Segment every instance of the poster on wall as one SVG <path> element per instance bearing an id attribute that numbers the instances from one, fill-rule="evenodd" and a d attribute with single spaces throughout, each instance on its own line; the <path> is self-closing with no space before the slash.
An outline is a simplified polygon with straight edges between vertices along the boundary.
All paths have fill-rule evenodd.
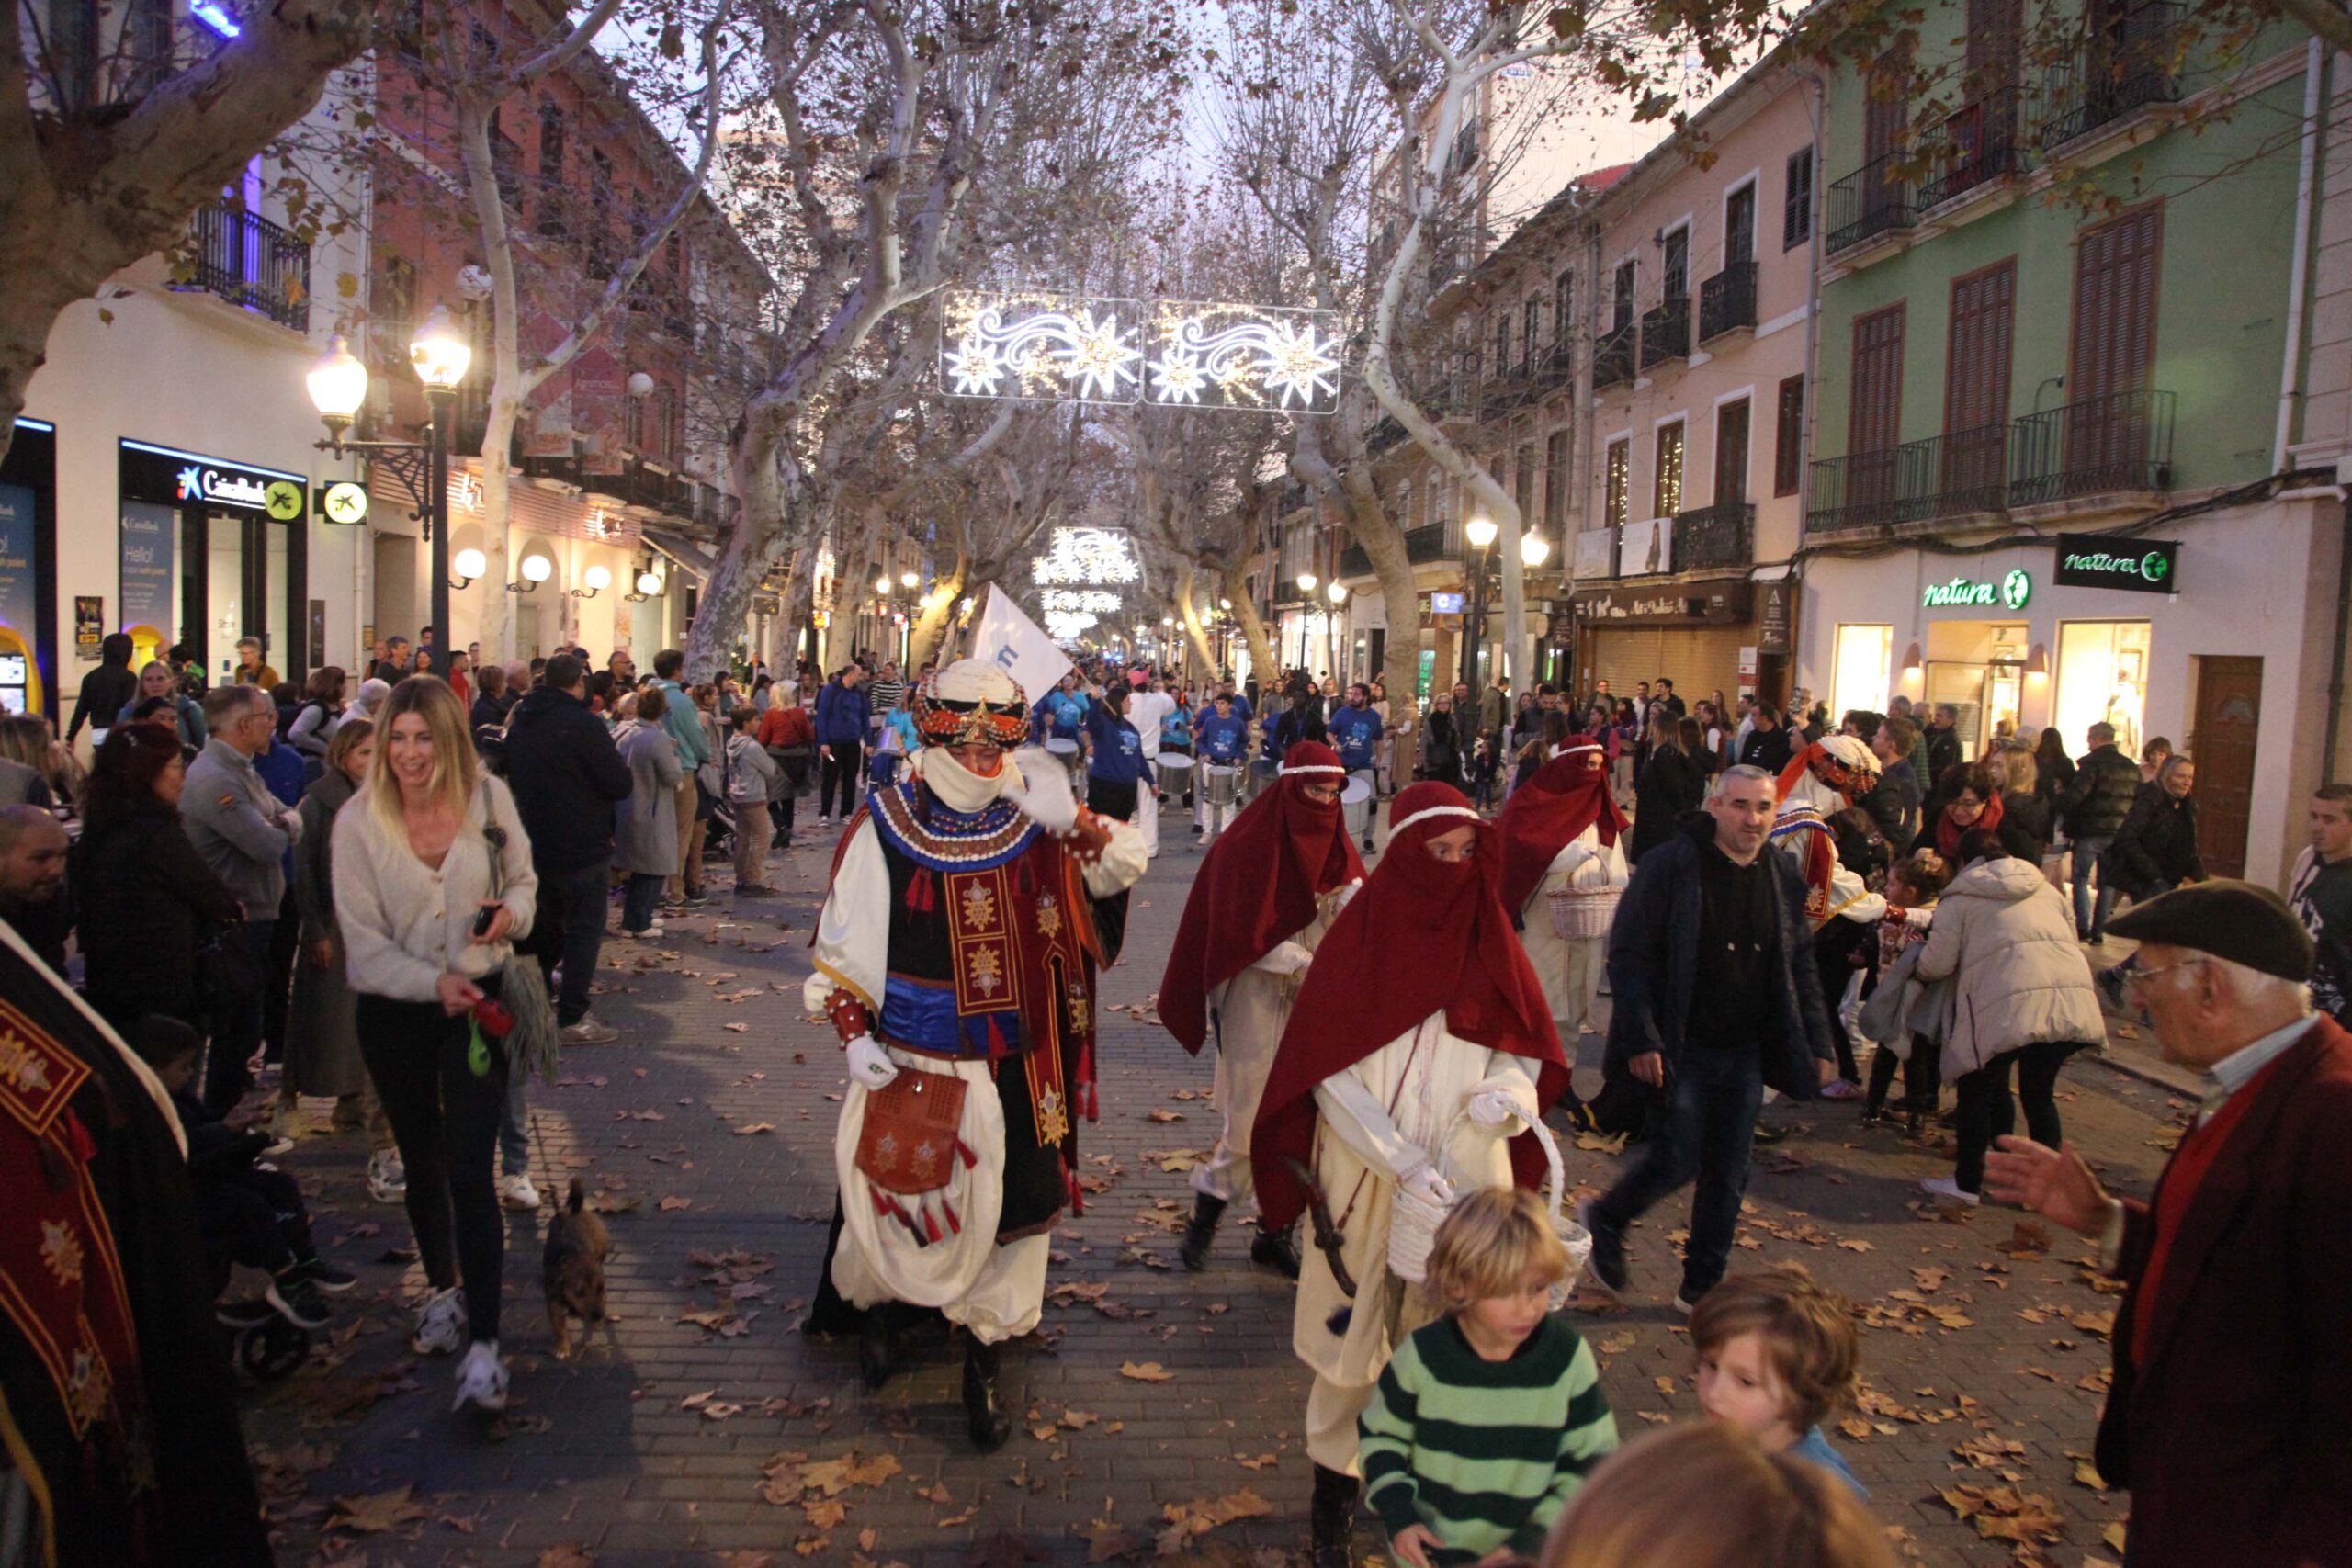
<path id="1" fill-rule="evenodd" d="M 16 631 L 28 648 L 35 636 L 40 599 L 35 572 L 35 494 L 28 487 L 0 483 L 0 624 Z"/>
<path id="2" fill-rule="evenodd" d="M 175 546 L 180 514 L 175 508 L 149 502 L 126 502 L 120 506 L 119 600 L 122 627 L 149 626 L 167 644 L 174 631 L 174 592 L 176 585 Z"/>
<path id="3" fill-rule="evenodd" d="M 74 632 L 76 659 L 82 662 L 96 663 L 101 660 L 103 640 L 106 635 L 102 596 L 78 595 L 74 597 Z"/>

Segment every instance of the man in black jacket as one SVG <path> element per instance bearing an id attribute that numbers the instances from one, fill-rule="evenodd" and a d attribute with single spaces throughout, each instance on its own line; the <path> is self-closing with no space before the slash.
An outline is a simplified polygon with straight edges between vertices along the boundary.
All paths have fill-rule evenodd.
<path id="1" fill-rule="evenodd" d="M 1931 717 L 1925 733 L 1928 757 L 1928 775 L 1921 784 L 1923 790 L 1932 794 L 1946 770 L 1964 761 L 1962 742 L 1957 731 L 1958 709 L 1951 704 L 1938 704 L 1931 709 Z"/>
<path id="2" fill-rule="evenodd" d="M 2102 722 L 2092 725 L 2086 733 L 2092 750 L 2079 761 L 2075 775 L 2060 796 L 2059 807 L 2072 847 L 2072 893 L 2077 938 L 2097 944 L 2102 942 L 2116 893 L 2102 875 L 2094 907 L 2090 885 L 2092 869 L 2105 855 L 2130 812 L 2143 782 L 2138 765 L 2118 749 L 2113 725 Z"/>
<path id="3" fill-rule="evenodd" d="M 101 642 L 102 663 L 83 677 L 75 706 L 63 737 L 69 747 L 86 720 L 94 731 L 94 740 L 114 726 L 119 714 L 138 694 L 138 679 L 130 667 L 136 651 L 132 637 L 125 633 L 108 634 Z"/>
<path id="4" fill-rule="evenodd" d="M 530 942 L 550 979 L 560 961 L 564 976 L 556 1012 L 565 1043 L 602 1043 L 616 1038 L 616 1032 L 589 1018 L 590 987 L 597 964 L 609 891 L 615 805 L 632 795 L 632 775 L 604 725 L 587 709 L 585 672 L 581 660 L 568 653 L 549 659 L 544 684 L 525 695 L 510 715 L 506 739 L 507 778 L 530 843 L 539 882 L 537 917 Z"/>
<path id="5" fill-rule="evenodd" d="M 1747 1179 L 1758 1115 L 1767 1086 L 1793 1098 L 1811 1099 L 1838 1071 L 1805 909 L 1806 882 L 1790 857 L 1765 852 L 1777 806 L 1774 778 L 1758 768 L 1740 764 L 1719 775 L 1702 820 L 1642 857 L 1611 927 L 1607 963 L 1614 1003 L 1607 1048 L 1608 1067 L 1668 1091 L 1668 1104 L 1639 1159 L 1608 1193 L 1581 1206 L 1580 1217 L 1594 1237 L 1593 1272 L 1612 1293 L 1627 1287 L 1624 1232 L 1645 1210 L 1696 1178 L 1678 1307 L 1686 1313 L 1724 1276 Z"/>

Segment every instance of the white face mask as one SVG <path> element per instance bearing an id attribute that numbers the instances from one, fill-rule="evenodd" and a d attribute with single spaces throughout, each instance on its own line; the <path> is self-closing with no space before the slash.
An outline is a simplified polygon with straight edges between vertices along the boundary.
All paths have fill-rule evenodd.
<path id="1" fill-rule="evenodd" d="M 1000 796 L 1013 773 L 1009 762 L 1001 760 L 997 773 L 984 778 L 965 767 L 944 747 L 933 746 L 921 750 L 910 760 L 910 769 L 948 809 L 967 814 L 978 812 Z"/>

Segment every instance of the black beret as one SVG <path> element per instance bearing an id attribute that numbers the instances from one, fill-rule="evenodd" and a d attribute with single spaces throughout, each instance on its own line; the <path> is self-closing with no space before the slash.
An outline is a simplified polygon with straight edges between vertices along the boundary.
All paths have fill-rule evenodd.
<path id="1" fill-rule="evenodd" d="M 2302 923 L 2280 897 L 2269 889 L 2240 880 L 2214 879 L 2170 891 L 2135 906 L 2109 922 L 2110 932 L 2137 941 L 2181 947 L 2233 961 L 2256 971 L 2298 982 L 2308 982 L 2314 964 L 2314 943 Z"/>

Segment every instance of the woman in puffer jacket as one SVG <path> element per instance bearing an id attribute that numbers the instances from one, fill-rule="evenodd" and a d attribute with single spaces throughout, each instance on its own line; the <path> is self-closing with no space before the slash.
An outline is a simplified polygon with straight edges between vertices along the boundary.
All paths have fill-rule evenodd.
<path id="1" fill-rule="evenodd" d="M 2062 1136 L 2053 1085 L 2068 1055 L 2105 1039 L 2105 1024 L 2088 963 L 2077 942 L 2067 902 L 2036 865 L 2012 856 L 1996 834 L 1978 828 L 1966 834 L 1960 844 L 1963 869 L 1944 892 L 1915 974 L 1923 982 L 1955 976 L 1951 1017 L 1942 1048 L 1943 1077 L 1956 1088 L 1958 1147 L 1953 1176 L 1923 1180 L 1922 1189 L 1938 1198 L 1972 1204 L 1978 1201 L 1985 1154 L 1994 1139 L 2015 1127 L 2008 1081 L 2015 1071 L 2029 1132 L 2035 1140 L 2055 1149 Z"/>

